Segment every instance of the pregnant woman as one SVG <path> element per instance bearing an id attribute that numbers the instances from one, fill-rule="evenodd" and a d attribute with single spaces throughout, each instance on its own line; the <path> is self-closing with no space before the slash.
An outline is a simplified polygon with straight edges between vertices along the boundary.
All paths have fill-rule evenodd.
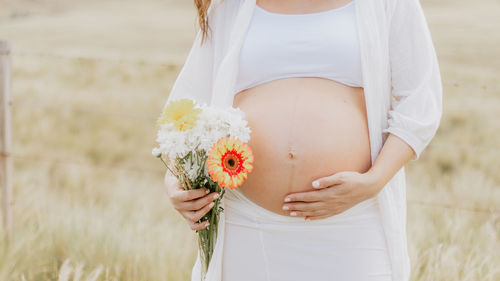
<path id="1" fill-rule="evenodd" d="M 201 29 L 167 100 L 188 97 L 217 106 L 234 106 L 244 111 L 252 132 L 249 144 L 254 154 L 254 169 L 240 188 L 227 191 L 223 198 L 223 211 L 215 250 L 206 281 L 260 281 L 337 280 L 341 281 L 408 280 L 410 272 L 406 240 L 406 204 L 404 166 L 409 160 L 416 160 L 435 134 L 440 122 L 442 109 L 441 77 L 430 33 L 418 0 L 236 0 L 206 1 L 198 0 L 197 4 Z M 195 230 L 206 227 L 207 223 L 198 221 L 212 207 L 211 203 L 218 194 L 205 194 L 204 190 L 183 191 L 174 177 L 167 172 L 165 182 L 172 204 Z M 199 281 L 199 257 L 193 269 L 193 280 Z"/>

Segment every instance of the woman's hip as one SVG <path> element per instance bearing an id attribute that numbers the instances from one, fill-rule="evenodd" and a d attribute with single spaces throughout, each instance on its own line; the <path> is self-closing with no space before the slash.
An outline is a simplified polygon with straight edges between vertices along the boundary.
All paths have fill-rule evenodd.
<path id="1" fill-rule="evenodd" d="M 225 235 L 223 261 L 223 281 L 266 280 L 343 280 L 390 280 L 391 271 L 384 234 L 381 224 L 376 198 L 369 199 L 358 204 L 340 214 L 323 219 L 307 221 L 303 218 L 283 216 L 267 210 L 252 202 L 237 190 L 229 190 L 225 195 Z"/>

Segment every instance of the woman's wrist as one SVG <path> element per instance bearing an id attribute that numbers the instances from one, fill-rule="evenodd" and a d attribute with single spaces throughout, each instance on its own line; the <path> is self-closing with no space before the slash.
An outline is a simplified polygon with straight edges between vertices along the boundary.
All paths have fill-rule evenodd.
<path id="1" fill-rule="evenodd" d="M 369 197 L 373 197 L 377 195 L 380 192 L 387 182 L 387 181 L 383 175 L 376 170 L 371 168 L 366 172 L 364 174 L 367 180 L 368 186 L 367 191 L 368 189 L 368 195 Z"/>
<path id="2" fill-rule="evenodd" d="M 412 149 L 407 143 L 400 138 L 390 133 L 379 154 L 371 167 L 365 174 L 369 183 L 368 191 L 373 196 L 377 195 L 389 181 L 399 169 L 401 169 L 413 156 L 414 151 Z"/>

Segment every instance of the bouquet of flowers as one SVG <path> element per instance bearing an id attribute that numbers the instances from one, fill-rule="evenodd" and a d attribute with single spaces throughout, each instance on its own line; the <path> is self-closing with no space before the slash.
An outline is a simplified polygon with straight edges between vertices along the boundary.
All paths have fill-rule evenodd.
<path id="1" fill-rule="evenodd" d="M 185 190 L 202 188 L 206 188 L 213 192 L 217 192 L 221 195 L 214 201 L 214 205 L 211 209 L 200 221 L 208 220 L 209 224 L 205 229 L 197 230 L 199 248 L 202 265 L 202 276 L 205 278 L 213 252 L 217 234 L 217 228 L 220 214 L 223 210 L 219 203 L 224 194 L 224 188 L 236 188 L 241 185 L 253 168 L 253 154 L 247 143 L 250 138 L 250 130 L 245 119 L 244 112 L 237 108 L 231 107 L 224 109 L 197 104 L 195 100 L 185 98 L 170 101 L 166 105 L 157 121 L 158 131 L 156 140 L 160 146 L 153 148 L 152 154 L 160 159 L 171 173 L 175 175 Z"/>

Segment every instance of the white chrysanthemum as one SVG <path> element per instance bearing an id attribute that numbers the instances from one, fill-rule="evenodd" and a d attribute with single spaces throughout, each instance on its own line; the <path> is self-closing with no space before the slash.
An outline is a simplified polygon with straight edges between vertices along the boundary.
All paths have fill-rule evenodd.
<path id="1" fill-rule="evenodd" d="M 157 140 L 159 147 L 153 149 L 152 153 L 155 157 L 160 154 L 166 155 L 170 158 L 185 158 L 190 151 L 198 151 L 203 155 L 207 155 L 209 150 L 220 138 L 231 136 L 236 137 L 245 142 L 249 141 L 251 132 L 248 123 L 245 119 L 245 113 L 238 108 L 229 107 L 224 109 L 208 106 L 204 104 L 200 106 L 201 110 L 199 117 L 194 127 L 188 130 L 182 131 L 178 131 L 173 125 L 168 123 L 162 124 L 157 134 Z M 196 179 L 199 173 L 207 174 L 207 171 L 199 171 L 201 167 L 199 163 L 200 159 L 188 159 L 184 166 L 187 176 L 192 180 Z"/>
<path id="2" fill-rule="evenodd" d="M 159 157 L 161 154 L 162 153 L 160 149 L 155 147 L 155 148 L 152 149 L 152 155 L 156 157 Z"/>
<path id="3" fill-rule="evenodd" d="M 157 138 L 156 141 L 160 144 L 159 148 L 155 151 L 156 153 L 160 152 L 166 155 L 170 158 L 180 157 L 181 158 L 185 156 L 193 147 L 189 146 L 189 141 L 187 141 L 188 135 L 181 131 L 177 131 L 171 124 L 167 123 L 168 124 L 163 124 L 157 134 Z"/>

